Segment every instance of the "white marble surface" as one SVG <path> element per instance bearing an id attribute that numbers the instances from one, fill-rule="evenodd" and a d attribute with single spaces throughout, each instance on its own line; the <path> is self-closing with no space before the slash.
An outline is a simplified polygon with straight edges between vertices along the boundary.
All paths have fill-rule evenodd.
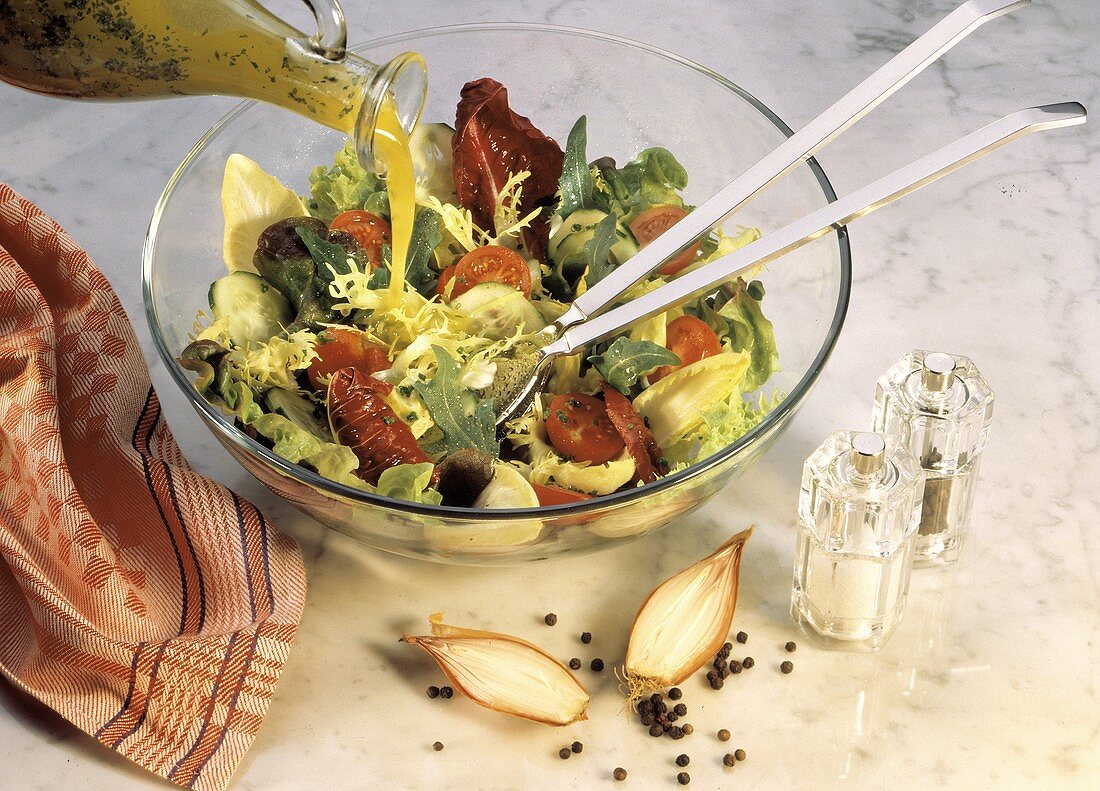
<path id="1" fill-rule="evenodd" d="M 628 787 L 673 787 L 678 752 L 691 754 L 692 788 L 1096 788 L 1100 780 L 1100 500 L 1096 495 L 1100 362 L 1095 341 L 1100 328 L 1100 135 L 1087 127 L 1019 145 L 852 229 L 856 282 L 847 327 L 815 393 L 775 449 L 733 488 L 675 528 L 613 552 L 519 569 L 481 570 L 432 566 L 370 552 L 326 531 L 277 501 L 232 463 L 198 423 L 155 361 L 152 370 L 174 432 L 196 466 L 252 498 L 303 543 L 311 590 L 304 619 L 270 714 L 234 782 L 236 789 L 359 788 L 595 788 L 609 786 L 612 767 L 629 768 Z M 826 432 L 865 423 L 873 378 L 904 350 L 922 344 L 967 353 L 977 361 L 999 397 L 993 439 L 986 455 L 972 538 L 955 570 L 917 574 L 910 612 L 881 656 L 832 654 L 801 643 L 791 676 L 778 674 L 782 642 L 798 635 L 787 616 L 799 464 Z M 751 521 L 761 525 L 747 554 L 736 627 L 748 631 L 757 667 L 714 695 L 697 679 L 686 686 L 695 734 L 683 742 L 654 741 L 622 717 L 612 674 L 581 673 L 595 695 L 590 721 L 563 732 L 495 716 L 464 700 L 428 701 L 422 690 L 440 678 L 429 659 L 394 639 L 441 607 L 459 621 L 532 637 L 559 655 L 621 660 L 632 614 L 649 587 Z M 695 0 L 679 3 L 600 4 L 566 0 L 552 4 L 412 1 L 366 23 L 363 10 L 348 2 L 355 40 L 427 25 L 497 19 L 546 21 L 606 30 L 673 49 L 740 81 L 796 127 L 947 11 L 954 0 Z M 0 87 L 0 177 L 51 213 L 86 247 L 116 287 L 152 360 L 139 290 L 139 249 L 152 204 L 174 166 L 202 132 L 234 102 L 215 98 L 125 105 L 82 105 L 48 100 Z M 982 30 L 819 157 L 840 193 L 1012 108 L 1068 98 L 1100 108 L 1100 8 L 1091 0 L 1060 0 L 1023 10 Z M 5 685 L 0 688 L 0 787 L 113 789 L 163 786 Z M 732 771 L 722 768 L 716 728 L 729 728 L 749 759 Z M 583 754 L 563 763 L 555 751 L 576 737 L 587 745 Z M 275 5 L 305 24 L 304 11 L 283 0 Z M 560 616 L 552 630 L 539 620 L 550 609 Z M 576 641 L 582 628 L 596 635 L 591 647 Z"/>

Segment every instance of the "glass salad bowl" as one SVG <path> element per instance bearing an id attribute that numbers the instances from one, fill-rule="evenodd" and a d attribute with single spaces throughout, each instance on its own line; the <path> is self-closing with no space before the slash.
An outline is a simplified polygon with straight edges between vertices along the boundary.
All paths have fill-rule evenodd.
<path id="1" fill-rule="evenodd" d="M 767 292 L 763 309 L 774 324 L 782 369 L 763 388 L 786 394 L 757 427 L 724 449 L 686 469 L 644 486 L 577 503 L 533 509 L 484 510 L 425 505 L 395 500 L 344 486 L 284 460 L 234 426 L 233 419 L 198 395 L 190 374 L 175 362 L 194 329 L 196 311 L 206 308 L 208 284 L 225 273 L 221 252 L 223 224 L 219 197 L 224 164 L 231 153 L 244 153 L 298 192 L 306 195 L 310 168 L 330 161 L 344 140 L 340 134 L 274 107 L 247 101 L 222 118 L 198 143 L 171 178 L 155 210 L 143 254 L 144 301 L 153 338 L 167 368 L 207 426 L 239 463 L 271 490 L 321 522 L 368 545 L 404 555 L 450 563 L 511 564 L 610 546 L 656 530 L 704 504 L 763 454 L 786 427 L 822 371 L 836 340 L 847 309 L 851 282 L 850 249 L 844 229 L 792 253 L 760 275 Z M 791 131 L 767 107 L 733 82 L 697 64 L 650 46 L 589 31 L 542 25 L 496 24 L 437 28 L 388 37 L 356 49 L 377 63 L 411 49 L 422 54 L 430 69 L 430 93 L 423 119 L 452 123 L 460 88 L 466 81 L 490 75 L 507 85 L 512 106 L 560 142 L 581 113 L 588 115 L 589 153 L 626 161 L 645 146 L 664 145 L 680 159 L 690 176 L 686 200 L 699 203 L 774 147 Z M 765 233 L 834 199 L 834 192 L 820 167 L 811 159 L 742 210 L 733 220 Z"/>

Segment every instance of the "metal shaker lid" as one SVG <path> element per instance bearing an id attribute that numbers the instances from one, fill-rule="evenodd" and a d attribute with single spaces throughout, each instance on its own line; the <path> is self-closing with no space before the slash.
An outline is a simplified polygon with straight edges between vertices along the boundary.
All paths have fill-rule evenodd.
<path id="1" fill-rule="evenodd" d="M 886 446 L 883 437 L 878 434 L 870 432 L 857 433 L 852 439 L 850 459 L 853 466 L 858 473 L 865 475 L 873 474 L 882 468 L 885 458 L 885 452 Z"/>
<path id="2" fill-rule="evenodd" d="M 921 369 L 921 383 L 926 390 L 938 393 L 943 393 L 949 390 L 954 382 L 956 365 L 955 359 L 950 355 L 944 353 L 934 352 L 924 356 Z"/>

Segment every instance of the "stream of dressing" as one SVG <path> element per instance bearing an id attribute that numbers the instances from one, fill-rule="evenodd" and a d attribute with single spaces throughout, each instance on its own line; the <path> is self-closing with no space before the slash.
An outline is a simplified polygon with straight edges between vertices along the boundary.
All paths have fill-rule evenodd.
<path id="1" fill-rule="evenodd" d="M 399 303 L 403 298 L 406 270 L 406 262 L 415 214 L 415 182 L 413 165 L 407 136 L 401 125 L 392 99 L 386 98 L 379 111 L 373 142 L 375 156 L 384 168 L 390 209 L 391 245 L 390 281 L 387 300 L 394 304 Z"/>

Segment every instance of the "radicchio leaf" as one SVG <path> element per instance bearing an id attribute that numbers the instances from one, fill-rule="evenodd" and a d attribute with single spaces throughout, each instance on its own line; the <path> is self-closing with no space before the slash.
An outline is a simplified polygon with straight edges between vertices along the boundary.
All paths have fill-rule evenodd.
<path id="1" fill-rule="evenodd" d="M 456 114 L 456 131 L 453 137 L 453 178 L 459 200 L 480 227 L 497 231 L 494 224 L 497 197 L 510 175 L 526 170 L 532 174 L 523 182 L 523 191 L 518 212 L 521 216 L 537 208 L 553 206 L 563 166 L 563 153 L 557 142 L 537 129 L 528 119 L 513 112 L 508 105 L 507 88 L 489 77 L 467 83 L 463 88 Z M 529 255 L 545 261 L 549 228 L 544 212 L 522 231 Z"/>

